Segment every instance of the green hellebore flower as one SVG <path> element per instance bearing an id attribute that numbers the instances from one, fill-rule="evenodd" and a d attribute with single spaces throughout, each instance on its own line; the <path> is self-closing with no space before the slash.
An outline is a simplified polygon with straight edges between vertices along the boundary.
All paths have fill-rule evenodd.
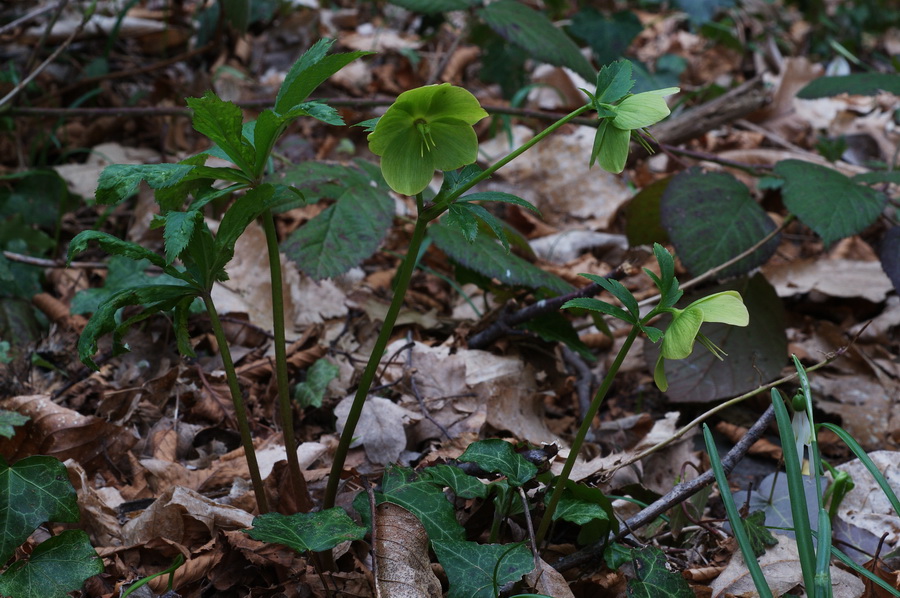
<path id="1" fill-rule="evenodd" d="M 668 387 L 664 369 L 664 359 L 685 359 L 692 353 L 695 340 L 699 340 L 716 357 L 721 360 L 724 353 L 699 331 L 701 324 L 705 322 L 715 322 L 738 326 L 747 326 L 749 322 L 749 314 L 739 293 L 735 291 L 724 291 L 696 300 L 683 310 L 671 309 L 674 318 L 665 333 L 659 357 L 655 367 L 654 378 L 659 389 L 665 391 Z"/>
<path id="2" fill-rule="evenodd" d="M 432 179 L 435 169 L 450 171 L 475 162 L 478 148 L 477 137 L 471 126 L 488 115 L 475 97 L 465 89 L 445 83 L 422 87 L 402 93 L 379 120 L 374 130 L 368 137 L 370 150 L 382 157 L 381 168 L 386 181 L 393 190 L 406 195 L 415 195 L 424 190 Z"/>
<path id="3" fill-rule="evenodd" d="M 603 119 L 599 126 L 595 139 L 591 166 L 598 157 L 601 168 L 609 172 L 618 173 L 623 171 L 627 160 L 631 130 L 642 129 L 660 121 L 671 113 L 663 97 L 680 92 L 680 88 L 671 87 L 628 96 L 617 105 L 609 107 L 615 112 L 615 116 Z"/>

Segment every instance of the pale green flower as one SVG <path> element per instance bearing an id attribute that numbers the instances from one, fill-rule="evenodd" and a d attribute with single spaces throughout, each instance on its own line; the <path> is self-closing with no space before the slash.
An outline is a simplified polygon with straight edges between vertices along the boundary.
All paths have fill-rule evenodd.
<path id="1" fill-rule="evenodd" d="M 747 326 L 749 322 L 749 314 L 739 293 L 735 291 L 724 291 L 697 300 L 682 310 L 672 308 L 673 320 L 665 332 L 654 373 L 655 382 L 660 390 L 665 391 L 668 387 L 664 369 L 664 359 L 685 359 L 692 353 L 695 341 L 698 340 L 720 360 L 725 353 L 700 332 L 701 325 L 705 322 L 715 322 L 738 326 Z"/>
<path id="2" fill-rule="evenodd" d="M 415 195 L 424 190 L 432 179 L 435 170 L 450 171 L 475 162 L 477 157 L 478 141 L 472 125 L 488 115 L 475 97 L 465 89 L 445 84 L 426 86 L 402 93 L 379 120 L 374 130 L 368 137 L 370 150 L 382 157 L 381 168 L 386 181 L 393 190 L 406 195 Z"/>

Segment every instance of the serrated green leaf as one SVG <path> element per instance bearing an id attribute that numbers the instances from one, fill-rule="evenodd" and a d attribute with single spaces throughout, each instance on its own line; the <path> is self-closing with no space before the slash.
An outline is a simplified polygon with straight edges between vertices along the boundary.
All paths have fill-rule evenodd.
<path id="1" fill-rule="evenodd" d="M 896 95 L 900 95 L 900 75 L 870 72 L 871 73 L 859 73 L 842 76 L 829 76 L 817 78 L 806 85 L 797 93 L 797 97 L 803 99 L 812 99 L 835 96 L 844 93 L 855 95 L 875 95 L 881 92 L 887 92 Z"/>
<path id="2" fill-rule="evenodd" d="M 324 358 L 320 358 L 308 368 L 306 380 L 298 384 L 294 390 L 294 400 L 298 401 L 303 408 L 312 407 L 321 407 L 328 384 L 339 375 L 339 368 L 328 360 Z"/>
<path id="3" fill-rule="evenodd" d="M 326 55 L 335 40 L 323 39 L 318 41 L 297 60 L 288 72 L 276 96 L 275 109 L 277 113 L 284 114 L 300 104 L 322 83 L 332 75 L 357 58 L 370 54 L 371 52 L 359 51 L 342 54 Z"/>
<path id="4" fill-rule="evenodd" d="M 336 276 L 345 272 L 373 254 L 377 250 L 393 220 L 394 210 L 394 201 L 383 189 L 362 185 L 353 185 L 345 189 L 336 202 L 291 234 L 282 244 L 282 250 L 307 275 L 317 280 Z"/>
<path id="5" fill-rule="evenodd" d="M 278 513 L 268 513 L 255 517 L 252 523 L 253 528 L 244 532 L 253 538 L 264 542 L 283 544 L 302 554 L 307 551 L 318 552 L 332 549 L 342 542 L 362 539 L 366 533 L 366 528 L 358 525 L 338 506 L 323 511 L 285 515 Z"/>
<path id="6" fill-rule="evenodd" d="M 243 134 L 243 114 L 240 108 L 233 103 L 224 101 L 211 91 L 207 91 L 202 98 L 189 98 L 185 101 L 193 112 L 192 119 L 193 128 L 213 141 L 229 160 L 245 173 L 252 176 L 254 172 L 255 151 Z"/>
<path id="7" fill-rule="evenodd" d="M 667 569 L 665 556 L 661 549 L 652 545 L 638 550 L 632 550 L 632 561 L 634 565 L 635 578 L 628 581 L 627 588 L 628 598 L 694 598 L 694 593 L 680 573 Z"/>
<path id="8" fill-rule="evenodd" d="M 336 126 L 342 126 L 345 124 L 340 114 L 335 108 L 320 101 L 311 101 L 302 103 L 296 108 L 291 110 L 288 114 L 292 117 L 302 114 L 309 116 L 329 125 Z"/>
<path id="9" fill-rule="evenodd" d="M 101 304 L 89 321 L 79 338 L 78 346 L 79 359 L 88 367 L 95 370 L 99 369 L 92 356 L 96 353 L 99 338 L 108 333 L 113 333 L 113 354 L 118 355 L 125 351 L 120 339 L 129 326 L 158 312 L 171 309 L 187 297 L 193 298 L 197 293 L 196 289 L 186 285 L 154 285 L 144 287 L 128 288 L 113 295 Z M 116 320 L 116 311 L 125 306 L 144 306 L 143 312 L 121 323 Z"/>
<path id="10" fill-rule="evenodd" d="M 495 236 L 500 242 L 506 252 L 510 252 L 510 244 L 506 234 L 504 224 L 492 214 L 480 205 L 474 204 L 463 204 L 473 215 L 488 226 Z"/>
<path id="11" fill-rule="evenodd" d="M 482 545 L 474 542 L 445 540 L 433 540 L 433 546 L 436 554 L 447 575 L 450 585 L 448 598 L 496 598 L 496 589 L 509 582 L 517 581 L 534 567 L 533 559 L 527 548 L 521 544 L 514 545 L 492 544 Z"/>
<path id="12" fill-rule="evenodd" d="M 21 460 L 11 466 L 0 456 L 0 521 L 4 521 L 0 536 L 0 562 L 6 562 L 39 525 L 48 522 L 77 522 L 80 517 L 74 488 L 69 481 L 66 468 L 58 459 L 45 456 L 32 456 Z"/>
<path id="13" fill-rule="evenodd" d="M 521 286 L 534 289 L 544 288 L 559 294 L 570 292 L 574 289 L 561 279 L 540 269 L 515 255 L 507 254 L 501 246 L 493 240 L 482 235 L 475 239 L 474 243 L 469 243 L 459 231 L 440 223 L 429 227 L 428 233 L 435 245 L 455 261 L 476 272 L 489 278 L 496 278 L 502 285 Z"/>
<path id="14" fill-rule="evenodd" d="M 114 164 L 105 168 L 100 175 L 95 196 L 97 201 L 104 204 L 113 204 L 124 200 L 134 195 L 140 182 L 145 180 L 152 189 L 162 189 L 174 186 L 190 173 L 194 166 L 190 164 L 166 164 L 127 165 L 121 164 Z"/>
<path id="15" fill-rule="evenodd" d="M 100 304 L 116 293 L 130 288 L 160 284 L 179 284 L 178 280 L 165 274 L 150 275 L 145 272 L 151 264 L 145 260 L 134 260 L 120 256 L 114 256 L 108 261 L 107 276 L 102 287 L 98 288 L 90 288 L 80 291 L 73 297 L 70 309 L 71 314 L 82 314 L 95 312 Z"/>
<path id="16" fill-rule="evenodd" d="M 442 464 L 438 464 L 426 468 L 421 471 L 419 480 L 428 481 L 437 485 L 449 487 L 454 494 L 461 498 L 487 498 L 488 487 L 478 479 L 463 472 L 460 468 Z"/>
<path id="17" fill-rule="evenodd" d="M 731 259 L 750 248 L 775 229 L 775 225 L 766 213 L 752 198 L 746 186 L 728 173 L 704 173 L 697 169 L 691 169 L 676 176 L 670 181 L 661 199 L 661 220 L 683 264 L 693 275 L 698 275 Z M 746 273 L 766 262 L 777 248 L 781 236 L 777 236 L 750 255 L 719 273 L 720 277 L 734 276 Z"/>
<path id="18" fill-rule="evenodd" d="M 254 175 L 259 177 L 265 169 L 268 158 L 278 138 L 284 131 L 287 125 L 287 119 L 278 115 L 272 109 L 265 109 L 254 122 L 249 123 L 250 127 L 243 127 L 244 135 L 254 147 L 254 162 L 255 168 Z"/>
<path id="19" fill-rule="evenodd" d="M 859 233 L 875 221 L 882 212 L 887 199 L 882 192 L 856 183 L 836 170 L 808 162 L 796 160 L 784 160 L 775 165 L 774 172 L 785 179 L 782 193 L 785 206 L 803 222 L 819 235 L 827 246 L 840 239 Z"/>
<path id="20" fill-rule="evenodd" d="M 8 438 L 12 438 L 14 434 L 14 427 L 22 425 L 31 419 L 31 418 L 13 411 L 5 410 L 0 409 L 0 436 Z"/>
<path id="21" fill-rule="evenodd" d="M 459 231 L 469 243 L 474 242 L 477 237 L 479 227 L 477 219 L 467 205 L 452 204 L 443 220 L 446 226 L 453 228 Z"/>
<path id="22" fill-rule="evenodd" d="M 379 503 L 385 500 L 402 506 L 417 516 L 425 528 L 430 540 L 462 540 L 465 536 L 465 531 L 456 519 L 454 507 L 441 488 L 429 481 L 418 479 L 410 469 L 391 466 L 385 471 L 382 483 L 382 493 L 375 493 Z"/>
<path id="23" fill-rule="evenodd" d="M 18 598 L 66 598 L 69 592 L 81 588 L 87 578 L 104 573 L 104 563 L 91 545 L 87 533 L 81 530 L 66 530 L 38 545 L 27 559 L 14 562 L 0 577 L 0 595 Z"/>
<path id="24" fill-rule="evenodd" d="M 416 12 L 430 14 L 453 11 L 464 10 L 471 6 L 479 4 L 481 0 L 390 0 L 390 3 L 407 9 Z"/>
<path id="25" fill-rule="evenodd" d="M 311 204 L 324 199 L 337 199 L 343 195 L 349 187 L 358 186 L 369 187 L 372 179 L 359 168 L 342 164 L 313 161 L 307 161 L 294 165 L 285 171 L 282 182 L 287 185 L 291 185 L 301 189 L 307 202 Z M 357 164 L 360 168 L 365 164 L 373 165 L 360 160 Z"/>
<path id="26" fill-rule="evenodd" d="M 577 14 L 572 17 L 572 24 L 567 28 L 571 34 L 587 43 L 593 51 L 597 64 L 607 64 L 623 56 L 628 48 L 631 42 L 643 29 L 641 22 L 635 14 L 629 11 L 621 11 L 614 13 L 608 17 L 602 14 L 592 7 L 588 6 L 581 9 Z M 616 101 L 620 96 L 611 100 L 602 100 L 607 103 Z"/>
<path id="27" fill-rule="evenodd" d="M 458 199 L 457 202 L 472 202 L 476 201 L 508 203 L 526 208 L 539 215 L 540 215 L 539 209 L 529 202 L 517 196 L 507 193 L 492 191 L 478 192 L 469 194 Z"/>
<path id="28" fill-rule="evenodd" d="M 622 59 L 602 67 L 596 78 L 597 85 L 594 102 L 610 104 L 616 102 L 629 93 L 635 83 L 632 76 L 632 62 Z"/>
<path id="29" fill-rule="evenodd" d="M 632 321 L 637 321 L 640 316 L 638 303 L 631 292 L 618 281 L 612 278 L 594 275 L 585 273 L 580 275 L 595 283 L 618 299 L 633 316 Z"/>
<path id="30" fill-rule="evenodd" d="M 202 214 L 197 210 L 192 210 L 187 212 L 171 211 L 164 215 L 165 225 L 163 236 L 167 264 L 171 265 L 189 243 L 198 222 L 202 220 Z"/>
<path id="31" fill-rule="evenodd" d="M 91 241 L 97 242 L 101 249 L 112 255 L 124 257 L 133 260 L 147 260 L 152 264 L 161 268 L 171 277 L 189 282 L 190 278 L 170 265 L 166 263 L 165 259 L 154 252 L 135 243 L 122 240 L 107 233 L 89 230 L 80 232 L 70 243 L 67 258 L 67 263 L 72 261 L 75 256 L 86 250 Z"/>
<path id="32" fill-rule="evenodd" d="M 568 301 L 561 306 L 562 309 L 584 309 L 609 315 L 617 318 L 625 322 L 634 323 L 631 315 L 620 307 L 615 306 L 598 299 L 585 297 L 572 299 Z"/>
<path id="33" fill-rule="evenodd" d="M 486 439 L 470 444 L 458 460 L 464 462 L 473 462 L 486 472 L 499 473 L 506 477 L 511 485 L 520 486 L 531 480 L 537 473 L 537 467 L 516 452 L 511 444 L 499 439 Z"/>
<path id="34" fill-rule="evenodd" d="M 184 298 L 175 305 L 174 312 L 173 326 L 175 333 L 178 350 L 181 355 L 188 357 L 197 357 L 190 342 L 188 326 L 188 317 L 195 298 L 190 296 Z"/>
<path id="35" fill-rule="evenodd" d="M 502 37 L 535 58 L 554 65 L 569 67 L 583 77 L 591 81 L 596 75 L 596 71 L 584 57 L 573 41 L 560 30 L 543 14 L 514 0 L 499 0 L 489 4 L 478 11 L 483 20 Z"/>
<path id="36" fill-rule="evenodd" d="M 596 361 L 588 346 L 581 341 L 571 322 L 557 311 L 547 314 L 543 314 L 524 323 L 521 327 L 536 333 L 544 340 L 550 342 L 560 342 L 565 344 L 568 348 L 577 353 L 584 359 L 588 361 Z"/>

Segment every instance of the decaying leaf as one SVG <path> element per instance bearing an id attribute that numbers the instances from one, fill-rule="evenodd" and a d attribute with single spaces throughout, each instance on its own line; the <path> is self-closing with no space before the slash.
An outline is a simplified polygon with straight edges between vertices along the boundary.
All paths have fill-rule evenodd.
<path id="1" fill-rule="evenodd" d="M 428 547 L 428 538 L 424 528 L 417 517 L 401 506 L 388 502 L 384 502 L 376 507 L 373 534 L 375 538 L 373 549 L 377 567 L 376 582 L 381 598 L 439 598 L 442 594 L 440 583 L 431 568 Z"/>

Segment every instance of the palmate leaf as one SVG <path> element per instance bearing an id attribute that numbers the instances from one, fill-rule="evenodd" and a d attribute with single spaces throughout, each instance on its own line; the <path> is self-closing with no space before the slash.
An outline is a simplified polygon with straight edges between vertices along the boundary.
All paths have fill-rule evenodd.
<path id="1" fill-rule="evenodd" d="M 39 544 L 28 558 L 13 563 L 0 577 L 0 595 L 21 598 L 67 598 L 69 592 L 81 588 L 87 578 L 104 573 L 104 563 L 91 545 L 89 536 L 83 530 L 67 530 Z"/>
<path id="2" fill-rule="evenodd" d="M 366 533 L 367 529 L 354 523 L 342 508 L 334 507 L 323 511 L 286 515 L 278 513 L 269 513 L 258 516 L 252 522 L 253 528 L 245 531 L 250 537 L 264 542 L 284 544 L 301 554 L 307 551 L 318 552 L 332 549 L 342 542 L 362 539 Z"/>
<path id="3" fill-rule="evenodd" d="M 494 598 L 497 594 L 496 589 L 509 582 L 517 581 L 534 567 L 533 557 L 527 548 L 522 544 L 507 545 L 503 544 L 489 544 L 485 545 L 461 540 L 433 540 L 432 544 L 439 561 L 446 571 L 450 586 L 448 598 Z"/>
<path id="4" fill-rule="evenodd" d="M 4 522 L 0 536 L 0 563 L 5 563 L 38 526 L 47 522 L 77 522 L 80 517 L 76 499 L 76 492 L 69 481 L 65 466 L 57 459 L 45 456 L 32 456 L 21 460 L 11 466 L 0 456 L 0 521 Z"/>

